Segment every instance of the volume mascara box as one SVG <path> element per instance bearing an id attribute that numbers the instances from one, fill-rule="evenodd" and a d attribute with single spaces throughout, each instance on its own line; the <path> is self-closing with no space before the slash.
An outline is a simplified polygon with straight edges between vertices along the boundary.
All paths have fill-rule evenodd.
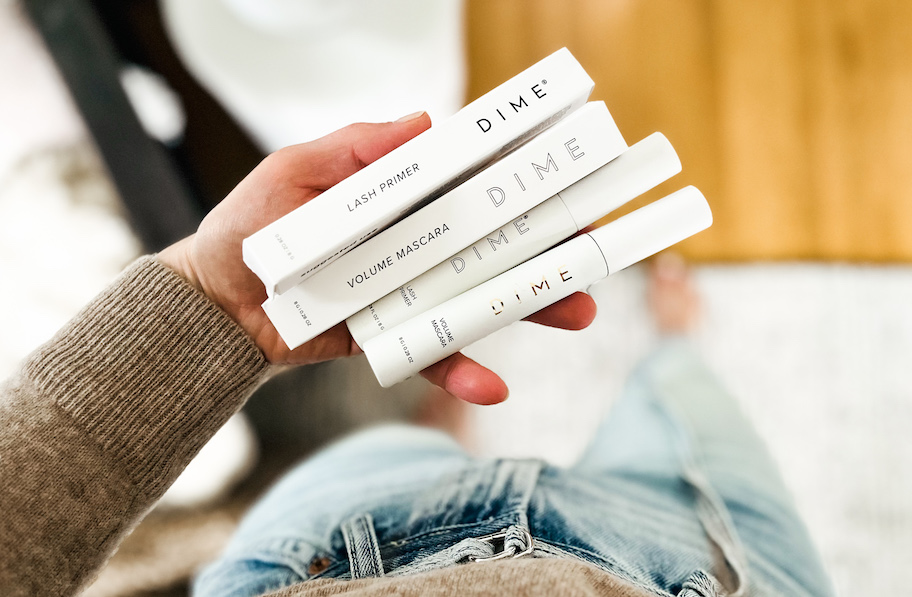
<path id="1" fill-rule="evenodd" d="M 347 178 L 304 205 L 248 237 L 243 243 L 243 258 L 248 267 L 262 280 L 270 297 L 286 292 L 394 222 L 468 179 L 486 165 L 504 155 L 584 104 L 592 91 L 593 82 L 569 51 L 564 47 L 466 106 L 447 120 L 433 127 Z"/>
<path id="2" fill-rule="evenodd" d="M 603 102 L 591 102 L 513 152 L 438 199 L 366 241 L 295 287 L 266 301 L 263 308 L 287 345 L 292 349 L 309 340 L 471 244 L 487 232 L 511 221 L 606 164 L 628 148 Z M 519 235 L 530 231 L 521 220 L 515 223 Z M 505 237 L 491 242 L 510 242 Z"/>

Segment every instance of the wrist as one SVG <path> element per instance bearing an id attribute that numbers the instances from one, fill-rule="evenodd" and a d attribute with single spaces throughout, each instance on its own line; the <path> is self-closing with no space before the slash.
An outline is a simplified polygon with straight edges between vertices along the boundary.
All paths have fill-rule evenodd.
<path id="1" fill-rule="evenodd" d="M 167 247 L 156 255 L 158 261 L 176 273 L 198 290 L 205 293 L 193 267 L 189 255 L 193 237 L 192 235 Z"/>
<path id="2" fill-rule="evenodd" d="M 258 330 L 255 326 L 251 327 L 249 318 L 245 316 L 243 301 L 233 300 L 226 301 L 224 295 L 219 293 L 209 284 L 204 283 L 204 278 L 210 273 L 200 268 L 198 262 L 192 259 L 198 240 L 194 234 L 167 247 L 156 255 L 157 260 L 180 277 L 187 283 L 198 291 L 217 307 L 223 311 L 251 337 L 256 338 Z M 262 311 L 258 308 L 258 301 L 256 312 Z"/>

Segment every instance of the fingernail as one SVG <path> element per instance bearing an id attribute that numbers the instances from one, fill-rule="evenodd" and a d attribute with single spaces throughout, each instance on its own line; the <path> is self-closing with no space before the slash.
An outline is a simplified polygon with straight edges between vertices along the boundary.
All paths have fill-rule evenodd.
<path id="1" fill-rule="evenodd" d="M 402 117 L 395 121 L 398 123 L 410 121 L 416 119 L 420 117 L 426 113 L 425 111 L 419 111 Z"/>

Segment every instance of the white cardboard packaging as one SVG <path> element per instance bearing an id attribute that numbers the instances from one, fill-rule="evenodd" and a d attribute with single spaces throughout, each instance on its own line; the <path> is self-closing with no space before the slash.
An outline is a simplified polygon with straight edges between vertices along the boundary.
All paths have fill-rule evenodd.
<path id="1" fill-rule="evenodd" d="M 440 198 L 337 259 L 334 263 L 283 294 L 267 299 L 263 308 L 287 345 L 294 349 L 471 244 L 487 232 L 516 218 L 606 164 L 625 150 L 627 146 L 603 102 L 593 102 L 578 110 L 534 139 Z"/>
<path id="2" fill-rule="evenodd" d="M 442 195 L 475 173 L 486 164 L 500 157 L 581 106 L 588 98 L 595 84 L 565 47 L 554 53 L 468 105 L 452 117 L 428 130 L 344 180 L 301 207 L 250 236 L 243 243 L 243 257 L 246 264 L 263 282 L 270 297 L 285 292 L 353 248 L 424 203 Z"/>
<path id="3" fill-rule="evenodd" d="M 562 241 L 682 170 L 681 164 L 672 146 L 661 133 L 655 133 L 637 143 L 606 165 L 510 222 L 499 228 L 353 315 L 345 321 L 355 342 L 362 347 L 367 340 L 527 260 Z"/>
<path id="4" fill-rule="evenodd" d="M 574 238 L 510 270 L 376 336 L 365 343 L 364 352 L 381 386 L 390 387 L 501 328 L 530 315 L 577 291 L 583 291 L 596 282 L 709 227 L 712 222 L 712 213 L 703 195 L 695 187 L 687 187 L 586 234 Z"/>

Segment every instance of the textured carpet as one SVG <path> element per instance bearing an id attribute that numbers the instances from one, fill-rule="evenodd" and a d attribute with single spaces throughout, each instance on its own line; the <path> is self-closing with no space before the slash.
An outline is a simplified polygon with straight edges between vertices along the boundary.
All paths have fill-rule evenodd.
<path id="1" fill-rule="evenodd" d="M 706 359 L 754 420 L 778 462 L 841 595 L 902 595 L 907 587 L 902 570 L 912 557 L 912 446 L 907 433 L 912 421 L 912 384 L 909 364 L 912 353 L 912 268 L 793 264 L 698 268 L 696 275 L 705 300 L 704 322 L 694 339 Z M 644 306 L 644 271 L 633 268 L 592 288 L 601 310 L 593 326 L 582 332 L 555 331 L 526 324 L 514 325 L 471 347 L 468 354 L 494 367 L 512 386 L 508 403 L 476 412 L 479 446 L 482 452 L 516 456 L 540 456 L 557 463 L 570 463 L 582 450 L 630 370 L 656 339 Z"/>

